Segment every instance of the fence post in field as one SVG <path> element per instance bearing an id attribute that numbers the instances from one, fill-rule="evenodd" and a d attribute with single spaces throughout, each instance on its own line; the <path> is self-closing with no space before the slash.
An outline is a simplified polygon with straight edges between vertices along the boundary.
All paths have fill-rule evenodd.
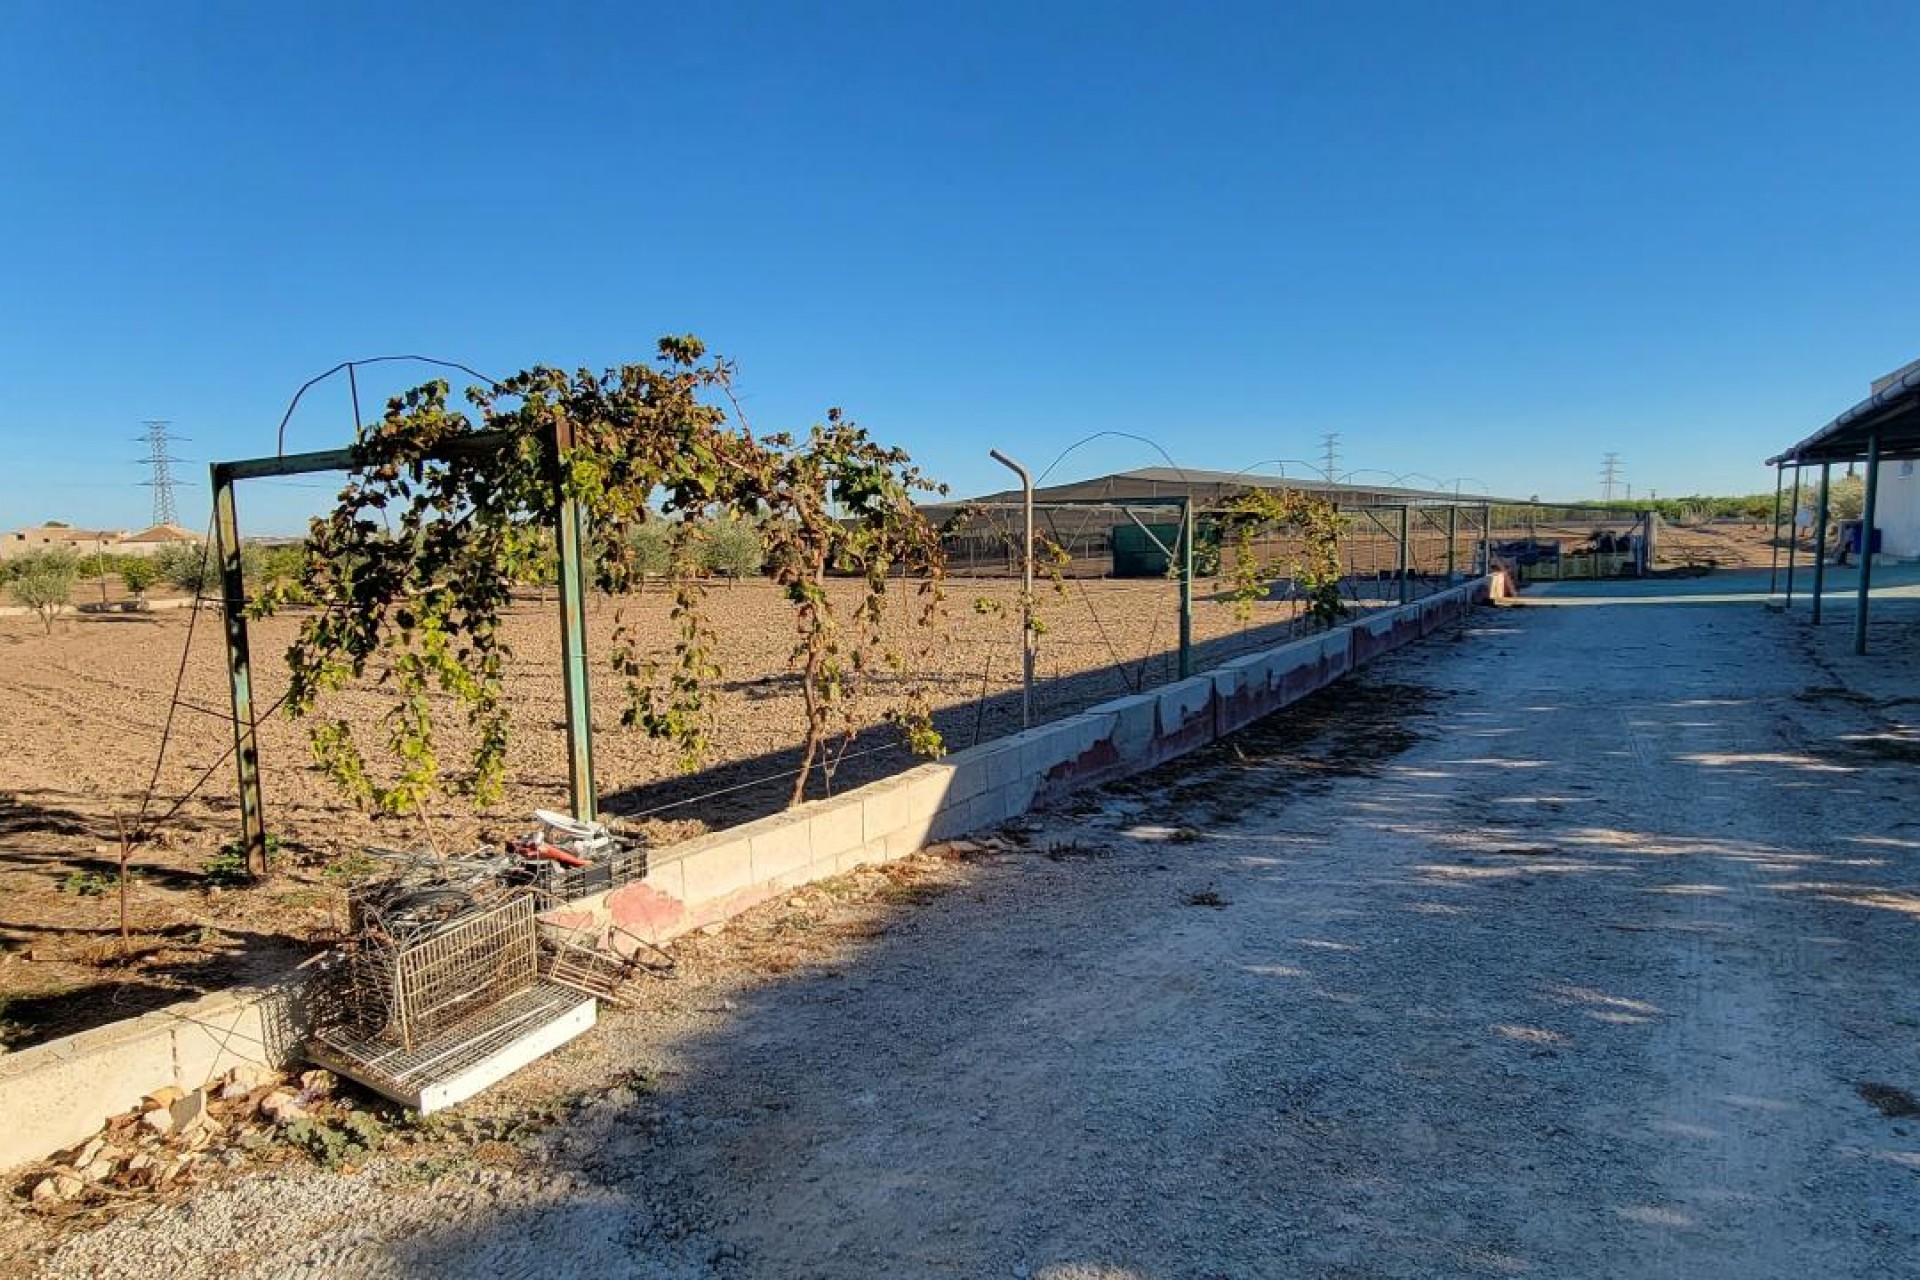
<path id="1" fill-rule="evenodd" d="M 1184 680 L 1192 674 L 1192 641 L 1195 520 L 1191 495 L 1182 500 L 1182 518 L 1179 602 L 1179 653 L 1178 668 L 1179 678 Z"/>
<path id="2" fill-rule="evenodd" d="M 562 632 L 562 670 L 565 693 L 565 717 L 572 816 L 583 822 L 597 821 L 597 795 L 594 780 L 591 737 L 591 714 L 587 678 L 587 637 L 584 570 L 582 556 L 583 531 L 579 506 L 565 489 L 565 454 L 573 445 L 571 421 L 563 414 L 556 416 L 550 463 L 554 487 L 558 564 L 557 580 Z"/>
<path id="3" fill-rule="evenodd" d="M 1397 572 L 1399 583 L 1399 603 L 1405 605 L 1411 598 L 1410 569 L 1410 507 L 1403 503 L 1400 508 L 1398 537 Z"/>
<path id="4" fill-rule="evenodd" d="M 246 616 L 245 584 L 234 494 L 235 476 L 226 464 L 214 463 L 210 469 L 212 479 L 216 548 L 220 570 L 223 624 L 229 679 L 234 750 L 237 767 L 242 824 L 242 853 L 250 873 L 263 876 L 268 870 Z"/>
<path id="5" fill-rule="evenodd" d="M 1021 481 L 1023 497 L 1024 533 L 1022 556 L 1022 599 L 1021 622 L 1023 655 L 1022 722 L 1023 729 L 1031 726 L 1032 696 L 1035 673 L 1037 637 L 1033 628 L 1034 544 L 1034 486 L 1032 477 L 1027 468 L 995 449 L 989 449 L 990 457 L 1014 471 Z"/>

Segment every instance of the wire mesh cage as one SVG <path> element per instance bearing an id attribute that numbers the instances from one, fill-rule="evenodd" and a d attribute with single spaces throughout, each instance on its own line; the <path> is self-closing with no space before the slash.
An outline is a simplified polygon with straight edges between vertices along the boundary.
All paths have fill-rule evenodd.
<path id="1" fill-rule="evenodd" d="M 489 895 L 459 888 L 412 888 L 397 892 L 366 891 L 350 902 L 354 929 L 321 982 L 319 1018 L 325 1024 L 349 1028 L 366 1038 L 399 1044 L 409 1050 L 420 1040 L 450 1028 L 540 981 L 541 961 L 533 893 L 514 889 Z"/>

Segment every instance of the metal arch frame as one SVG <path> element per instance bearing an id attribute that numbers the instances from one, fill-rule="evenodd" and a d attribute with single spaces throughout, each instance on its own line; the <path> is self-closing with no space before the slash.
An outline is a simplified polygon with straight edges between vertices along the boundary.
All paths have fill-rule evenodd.
<path id="1" fill-rule="evenodd" d="M 268 869 L 263 792 L 261 784 L 239 526 L 234 488 L 243 480 L 362 469 L 367 463 L 358 447 L 218 462 L 210 466 L 234 743 L 240 797 L 243 851 L 249 870 L 261 875 Z M 581 509 L 561 484 L 560 459 L 572 444 L 570 422 L 557 421 L 548 449 L 548 464 L 556 502 L 556 539 L 571 808 L 574 817 L 590 822 L 597 817 L 597 795 L 594 780 L 586 651 L 585 578 L 582 549 L 584 533 Z M 509 433 L 494 431 L 471 434 L 443 445 L 428 456 L 441 459 L 491 453 L 510 443 Z"/>

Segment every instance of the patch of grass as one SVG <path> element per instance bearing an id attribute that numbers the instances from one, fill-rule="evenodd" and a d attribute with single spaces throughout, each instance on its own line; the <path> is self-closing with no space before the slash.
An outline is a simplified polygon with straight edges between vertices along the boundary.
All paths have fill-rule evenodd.
<path id="1" fill-rule="evenodd" d="M 370 879 L 380 870 L 380 863 L 362 850 L 356 850 L 331 861 L 321 871 L 322 878 L 349 887 Z"/>
<path id="2" fill-rule="evenodd" d="M 204 861 L 201 868 L 203 876 L 209 884 L 224 888 L 240 887 L 252 882 L 252 876 L 247 866 L 244 848 L 238 841 L 222 845 L 219 850 Z M 265 849 L 269 859 L 279 852 L 280 843 L 277 836 L 269 834 L 265 838 Z"/>
<path id="3" fill-rule="evenodd" d="M 333 1172 L 376 1153 L 389 1137 L 388 1127 L 368 1111 L 347 1111 L 337 1121 L 305 1117 L 286 1126 L 283 1134 L 289 1143 L 303 1150 L 324 1168 Z"/>
<path id="4" fill-rule="evenodd" d="M 115 887 L 116 878 L 105 874 L 74 869 L 69 871 L 57 886 L 59 892 L 78 897 L 102 897 Z"/>

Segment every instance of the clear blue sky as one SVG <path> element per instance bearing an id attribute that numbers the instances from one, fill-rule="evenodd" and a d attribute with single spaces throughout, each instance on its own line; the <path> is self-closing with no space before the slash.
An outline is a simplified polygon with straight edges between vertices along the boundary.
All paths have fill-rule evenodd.
<path id="1" fill-rule="evenodd" d="M 1001 486 L 990 445 L 1043 466 L 1079 437 L 1105 428 L 1153 437 L 1183 466 L 1234 469 L 1269 458 L 1318 458 L 1321 434 L 1339 431 L 1342 464 L 1564 498 L 1596 495 L 1602 453 L 1616 450 L 1637 493 L 1768 488 L 1758 460 L 1860 398 L 1869 379 L 1920 353 L 1914 166 L 1920 96 L 1902 67 L 1920 32 L 1914 4 L 1416 3 L 821 5 L 160 4 L 9 0 L 0 19 L 0 527 L 47 518 L 125 526 L 144 523 L 140 420 L 166 417 L 187 437 L 183 517 L 205 522 L 205 460 L 272 452 L 274 424 L 302 380 L 344 358 L 414 350 L 505 373 L 536 362 L 599 366 L 645 355 L 661 332 L 694 331 L 738 361 L 755 428 L 801 427 L 835 403 L 966 493 Z M 244 495 L 254 528 L 291 529 L 325 491 L 283 487 Z M 344 443 L 351 425 L 341 389 L 295 420 L 292 449 Z M 1104 440 L 1061 463 L 1056 479 L 1160 462 L 1142 445 Z"/>

